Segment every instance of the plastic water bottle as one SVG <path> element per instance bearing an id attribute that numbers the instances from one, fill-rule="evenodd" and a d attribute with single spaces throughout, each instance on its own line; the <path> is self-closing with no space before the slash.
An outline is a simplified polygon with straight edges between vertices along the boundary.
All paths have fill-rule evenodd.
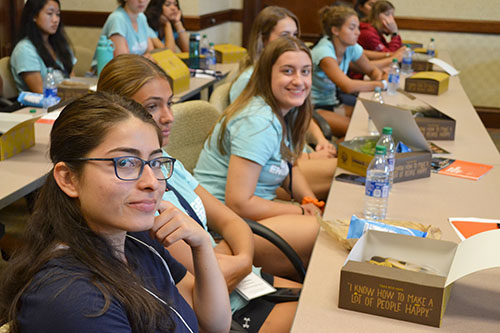
<path id="1" fill-rule="evenodd" d="M 405 74 L 407 75 L 412 73 L 412 56 L 413 52 L 412 51 L 408 45 L 406 45 L 405 51 L 404 51 L 402 60 L 401 73 Z"/>
<path id="2" fill-rule="evenodd" d="M 101 34 L 96 51 L 97 67 L 97 71 L 99 76 L 101 71 L 108 62 L 113 59 L 114 55 L 114 46 L 111 40 L 109 40 L 106 36 L 102 35 Z"/>
<path id="3" fill-rule="evenodd" d="M 381 87 L 375 87 L 374 93 L 372 97 L 372 100 L 377 102 L 381 104 L 384 104 Z M 368 122 L 368 130 L 370 135 L 379 135 L 379 133 L 373 121 L 369 115 Z"/>
<path id="4" fill-rule="evenodd" d="M 200 52 L 200 35 L 197 33 L 191 33 L 189 41 L 189 67 L 192 68 L 200 68 L 199 64 Z"/>
<path id="5" fill-rule="evenodd" d="M 434 38 L 431 38 L 429 43 L 427 47 L 427 54 L 433 57 L 435 56 L 435 42 Z"/>
<path id="6" fill-rule="evenodd" d="M 57 103 L 57 87 L 55 78 L 53 72 L 53 68 L 49 67 L 48 72 L 44 80 L 43 85 L 43 108 L 46 113 L 48 109 L 48 108 L 52 106 Z"/>
<path id="7" fill-rule="evenodd" d="M 375 155 L 368 167 L 367 171 L 365 187 L 365 201 L 364 214 L 367 219 L 372 219 L 376 220 L 381 219 L 385 219 L 388 204 L 389 186 L 389 167 L 385 159 L 386 147 L 377 145 Z"/>
<path id="8" fill-rule="evenodd" d="M 392 64 L 388 74 L 388 83 L 387 94 L 390 95 L 395 95 L 399 86 L 400 76 L 400 71 L 398 63 L 398 61 L 395 57 L 392 61 Z"/>
<path id="9" fill-rule="evenodd" d="M 206 56 L 207 58 L 207 64 L 209 69 L 214 70 L 215 70 L 216 62 L 216 52 L 214 48 L 214 44 L 215 43 L 211 42 L 209 44 L 209 49 Z"/>
<path id="10" fill-rule="evenodd" d="M 392 127 L 384 127 L 383 130 L 382 135 L 379 139 L 376 145 L 379 146 L 384 146 L 386 149 L 386 160 L 389 167 L 389 180 L 390 188 L 392 188 L 393 181 L 394 177 L 395 155 L 396 148 L 395 143 L 392 137 Z"/>
<path id="11" fill-rule="evenodd" d="M 200 53 L 202 56 L 206 56 L 208 55 L 209 47 L 209 42 L 206 34 L 205 33 L 202 37 L 200 44 Z"/>

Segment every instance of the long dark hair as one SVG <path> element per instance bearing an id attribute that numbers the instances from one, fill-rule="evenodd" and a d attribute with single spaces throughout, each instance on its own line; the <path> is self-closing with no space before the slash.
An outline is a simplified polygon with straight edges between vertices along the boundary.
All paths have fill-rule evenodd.
<path id="1" fill-rule="evenodd" d="M 285 160 L 292 161 L 297 158 L 304 146 L 306 132 L 311 120 L 312 114 L 312 108 L 309 95 L 305 100 L 303 104 L 296 109 L 296 117 L 290 125 L 291 135 L 291 143 L 293 151 L 286 146 L 284 142 L 286 135 L 285 117 L 282 115 L 276 99 L 272 92 L 272 68 L 280 56 L 284 53 L 290 51 L 300 51 L 305 52 L 312 61 L 310 50 L 302 41 L 294 37 L 286 37 L 279 37 L 268 44 L 263 51 L 256 64 L 252 75 L 247 86 L 234 102 L 225 110 L 219 121 L 221 125 L 217 142 L 217 149 L 224 155 L 227 153 L 223 145 L 226 134 L 226 129 L 230 120 L 237 114 L 256 96 L 262 97 L 267 104 L 271 107 L 272 111 L 281 123 L 282 127 L 281 154 Z"/>
<path id="2" fill-rule="evenodd" d="M 151 0 L 145 12 L 148 21 L 148 25 L 155 31 L 158 33 L 158 37 L 161 41 L 165 37 L 164 24 L 160 23 L 160 18 L 162 14 L 163 10 L 163 6 L 166 0 Z M 179 0 L 176 0 L 175 3 L 177 8 L 180 10 Z M 177 31 L 172 23 L 172 27 L 173 33 Z M 180 21 L 184 24 L 183 16 Z"/>
<path id="3" fill-rule="evenodd" d="M 52 170 L 48 175 L 35 204 L 34 212 L 29 221 L 25 233 L 26 242 L 13 256 L 8 266 L 0 277 L 0 324 L 11 322 L 12 333 L 21 331 L 17 319 L 21 304 L 22 294 L 29 288 L 36 287 L 33 282 L 34 277 L 50 259 L 63 257 L 69 268 L 84 267 L 86 272 L 78 276 L 71 274 L 68 279 L 86 278 L 102 293 L 105 303 L 102 309 L 88 316 L 99 316 L 105 313 L 114 299 L 124 306 L 133 332 L 171 331 L 175 326 L 169 311 L 147 292 L 138 286 L 143 284 L 139 277 L 132 273 L 116 255 L 110 244 L 102 237 L 91 230 L 82 214 L 78 199 L 67 196 L 59 187 L 54 178 Z M 50 157 L 53 163 L 65 162 L 76 176 L 80 178 L 83 168 L 84 162 L 66 162 L 78 158 L 84 157 L 101 143 L 112 128 L 126 120 L 134 117 L 152 126 L 152 130 L 157 130 L 159 145 L 161 141 L 161 133 L 151 116 L 139 103 L 119 96 L 100 92 L 87 95 L 69 104 L 56 120 L 51 132 Z M 46 275 L 37 280 L 36 284 L 54 281 L 55 277 Z M 65 244 L 68 248 L 56 249 L 58 244 Z"/>
<path id="4" fill-rule="evenodd" d="M 58 65 L 45 46 L 42 37 L 42 33 L 34 21 L 35 18 L 40 12 L 49 0 L 28 0 L 23 9 L 21 20 L 20 29 L 17 42 L 25 38 L 28 38 L 36 48 L 38 54 L 42 59 L 46 66 L 61 70 L 67 78 L 72 71 L 73 67 L 73 57 L 71 51 L 71 46 L 65 33 L 62 21 L 60 21 L 57 31 L 53 35 L 49 35 L 48 40 L 56 55 L 63 65 L 64 69 Z M 60 4 L 59 0 L 52 0 L 57 3 L 60 9 Z"/>

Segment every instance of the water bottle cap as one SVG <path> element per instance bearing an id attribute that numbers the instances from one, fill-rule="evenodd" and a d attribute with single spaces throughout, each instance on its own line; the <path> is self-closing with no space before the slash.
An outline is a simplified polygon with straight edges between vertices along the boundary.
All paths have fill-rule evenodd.
<path id="1" fill-rule="evenodd" d="M 386 153 L 386 148 L 385 146 L 377 145 L 375 151 L 375 155 L 385 155 Z"/>
<path id="2" fill-rule="evenodd" d="M 379 92 L 380 93 L 382 89 L 380 89 L 382 88 L 378 86 L 376 87 L 375 87 L 374 91 L 377 92 Z"/>
<path id="3" fill-rule="evenodd" d="M 209 44 L 210 47 L 214 46 L 214 44 L 215 43 L 211 42 Z"/>
<path id="4" fill-rule="evenodd" d="M 207 38 L 207 35 L 205 34 L 204 33 L 202 37 L 204 38 Z"/>
<path id="5" fill-rule="evenodd" d="M 430 41 L 433 42 L 434 40 L 434 38 L 430 38 Z"/>
<path id="6" fill-rule="evenodd" d="M 36 113 L 36 109 L 30 109 L 29 112 L 32 113 Z"/>
<path id="7" fill-rule="evenodd" d="M 384 127 L 382 133 L 385 134 L 392 135 L 392 131 L 393 131 L 391 127 Z"/>
<path id="8" fill-rule="evenodd" d="M 392 63 L 398 63 L 398 62 L 397 58 L 393 58 Z"/>

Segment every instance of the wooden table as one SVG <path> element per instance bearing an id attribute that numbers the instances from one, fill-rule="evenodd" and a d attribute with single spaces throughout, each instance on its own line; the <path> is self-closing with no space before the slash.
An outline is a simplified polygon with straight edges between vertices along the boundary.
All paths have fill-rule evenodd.
<path id="1" fill-rule="evenodd" d="M 440 96 L 414 95 L 448 114 L 456 120 L 455 141 L 432 141 L 450 151 L 453 158 L 493 165 L 493 169 L 477 182 L 433 173 L 432 177 L 394 184 L 389 197 L 387 218 L 409 220 L 438 226 L 442 231 L 442 239 L 460 242 L 448 222 L 448 217 L 463 217 L 500 218 L 500 155 L 464 92 L 458 77 L 451 77 L 449 91 Z M 437 331 L 431 327 L 337 308 L 338 302 L 340 272 L 348 253 L 322 229 L 316 241 L 293 325 L 292 332 L 410 332 Z M 440 331 L 445 332 L 500 332 L 500 267 L 475 273 L 457 281 L 454 285 Z M 349 220 L 353 214 L 362 215 L 364 201 L 364 187 L 356 185 L 333 181 L 323 218 Z M 367 134 L 367 112 L 361 103 L 357 102 L 346 139 Z M 389 97 L 384 94 L 386 104 L 397 104 L 402 96 Z M 370 98 L 373 93 L 362 93 L 361 97 Z M 500 253 L 500 246 L 491 250 Z M 340 168 L 336 173 L 346 172 Z"/>

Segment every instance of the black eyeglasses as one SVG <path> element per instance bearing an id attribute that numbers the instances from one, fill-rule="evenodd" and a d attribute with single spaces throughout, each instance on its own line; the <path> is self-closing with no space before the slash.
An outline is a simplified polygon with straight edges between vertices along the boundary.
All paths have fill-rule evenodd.
<path id="1" fill-rule="evenodd" d="M 146 164 L 150 166 L 155 176 L 159 180 L 166 180 L 170 178 L 173 172 L 175 159 L 168 157 L 159 157 L 147 161 L 135 156 L 120 156 L 122 157 L 108 158 L 83 158 L 71 159 L 67 161 L 113 161 L 114 165 L 115 174 L 120 180 L 127 181 L 134 181 L 140 178 Z"/>

